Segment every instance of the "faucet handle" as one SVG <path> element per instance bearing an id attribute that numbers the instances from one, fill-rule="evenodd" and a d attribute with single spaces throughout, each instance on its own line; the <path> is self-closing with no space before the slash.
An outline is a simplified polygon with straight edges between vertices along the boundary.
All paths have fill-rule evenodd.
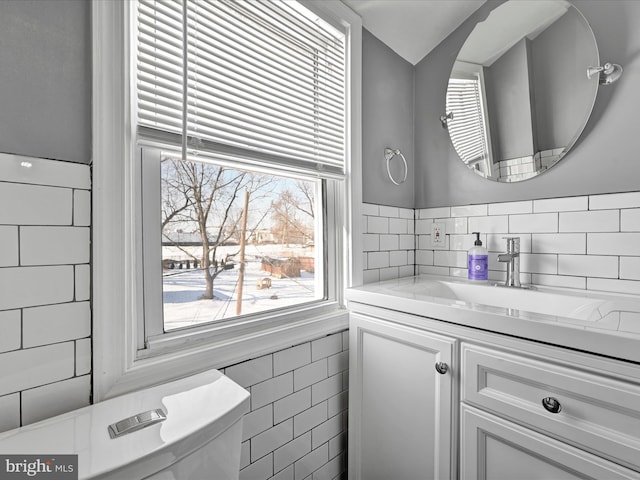
<path id="1" fill-rule="evenodd" d="M 520 242 L 520 237 L 502 237 L 502 238 L 507 240 L 507 252 L 519 252 Z"/>

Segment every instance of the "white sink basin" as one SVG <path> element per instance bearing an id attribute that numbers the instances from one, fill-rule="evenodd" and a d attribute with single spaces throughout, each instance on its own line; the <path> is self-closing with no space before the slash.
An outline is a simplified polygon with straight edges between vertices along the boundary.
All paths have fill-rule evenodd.
<path id="1" fill-rule="evenodd" d="M 378 307 L 411 315 L 411 322 L 427 322 L 442 321 L 452 325 L 464 326 L 570 348 L 640 363 L 640 295 L 540 286 L 533 288 L 513 288 L 470 281 L 462 278 L 424 274 L 368 284 L 347 290 L 347 300 L 360 308 Z"/>
<path id="2" fill-rule="evenodd" d="M 418 295 L 453 300 L 476 305 L 481 305 L 506 309 L 513 311 L 528 312 L 596 322 L 613 313 L 620 312 L 627 312 L 640 314 L 640 303 L 620 296 L 583 291 L 572 291 L 567 289 L 537 288 L 533 289 L 504 287 L 494 283 L 475 283 L 462 281 L 423 279 L 411 285 L 398 286 L 397 290 L 409 290 Z"/>

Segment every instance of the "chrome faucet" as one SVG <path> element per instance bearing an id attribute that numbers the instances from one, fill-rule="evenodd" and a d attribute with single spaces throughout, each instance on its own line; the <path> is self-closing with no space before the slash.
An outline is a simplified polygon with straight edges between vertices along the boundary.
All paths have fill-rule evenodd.
<path id="1" fill-rule="evenodd" d="M 498 255 L 498 261 L 508 264 L 507 265 L 505 286 L 510 287 L 521 287 L 520 276 L 520 237 L 504 237 L 507 241 L 507 252 Z"/>

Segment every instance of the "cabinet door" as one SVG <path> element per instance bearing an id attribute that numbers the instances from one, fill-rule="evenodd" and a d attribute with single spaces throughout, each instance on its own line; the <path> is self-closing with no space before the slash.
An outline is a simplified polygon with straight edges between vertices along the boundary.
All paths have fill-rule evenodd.
<path id="1" fill-rule="evenodd" d="M 453 388 L 457 365 L 452 363 L 455 343 L 453 339 L 357 314 L 352 314 L 350 328 L 350 415 L 349 444 L 350 480 L 410 480 L 455 478 L 455 457 L 451 444 L 456 440 L 452 414 Z M 440 364 L 440 374 L 436 369 L 436 364 Z"/>
<path id="2" fill-rule="evenodd" d="M 640 479 L 640 474 L 613 463 L 490 414 L 463 404 L 461 408 L 461 449 L 460 456 L 461 480 L 546 480 L 605 479 L 609 480 L 628 479 Z"/>

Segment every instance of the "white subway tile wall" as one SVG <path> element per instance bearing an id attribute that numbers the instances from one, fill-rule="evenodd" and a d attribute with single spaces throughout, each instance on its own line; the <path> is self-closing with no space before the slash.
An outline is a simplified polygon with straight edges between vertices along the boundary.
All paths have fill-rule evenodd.
<path id="1" fill-rule="evenodd" d="M 0 204 L 11 206 L 0 210 L 0 373 L 0 432 L 89 404 L 91 391 L 90 234 L 90 173 L 89 166 L 0 154 Z M 503 281 L 506 267 L 497 261 L 497 254 L 504 250 L 504 235 L 521 236 L 522 278 L 525 283 L 640 294 L 640 192 L 624 193 L 415 210 L 367 204 L 363 208 L 364 283 L 425 273 L 466 276 L 466 251 L 473 245 L 472 231 L 482 230 L 481 238 L 490 252 L 490 279 Z M 225 368 L 224 372 L 251 392 L 251 411 L 244 419 L 241 479 L 332 479 L 345 477 L 348 392 L 348 335 L 342 332 Z M 446 226 L 445 249 L 431 249 L 431 223 L 438 221 Z M 637 320 L 621 318 L 619 322 L 633 324 Z"/>
<path id="2" fill-rule="evenodd" d="M 0 232 L 0 393 L 0 431 L 8 430 L 87 405 L 91 397 L 91 360 L 90 259 L 91 188 L 89 166 L 42 159 L 0 154 Z"/>
<path id="3" fill-rule="evenodd" d="M 521 275 L 523 283 L 640 294 L 640 192 L 632 192 L 477 205 L 416 210 L 416 273 L 432 273 L 466 277 L 466 252 L 472 244 L 472 231 L 481 231 L 481 238 L 489 251 L 490 280 L 503 281 L 506 275 L 506 265 L 497 261 L 497 255 L 506 249 L 505 236 L 519 236 L 521 240 Z M 448 239 L 445 250 L 431 248 L 430 223 L 441 222 L 448 226 L 462 219 L 457 229 L 446 232 Z M 462 227 L 466 218 L 467 228 Z"/>
<path id="4" fill-rule="evenodd" d="M 368 283 L 414 275 L 415 253 L 416 244 L 414 210 L 410 209 L 375 205 L 371 204 L 363 204 L 363 248 L 364 252 L 363 265 L 364 263 L 363 274 L 364 283 Z"/>
<path id="5" fill-rule="evenodd" d="M 348 387 L 348 332 L 344 331 L 225 368 L 224 373 L 251 392 L 251 410 L 244 416 L 240 480 L 276 480 L 280 479 L 299 480 L 313 480 L 346 478 L 346 466 Z"/>

